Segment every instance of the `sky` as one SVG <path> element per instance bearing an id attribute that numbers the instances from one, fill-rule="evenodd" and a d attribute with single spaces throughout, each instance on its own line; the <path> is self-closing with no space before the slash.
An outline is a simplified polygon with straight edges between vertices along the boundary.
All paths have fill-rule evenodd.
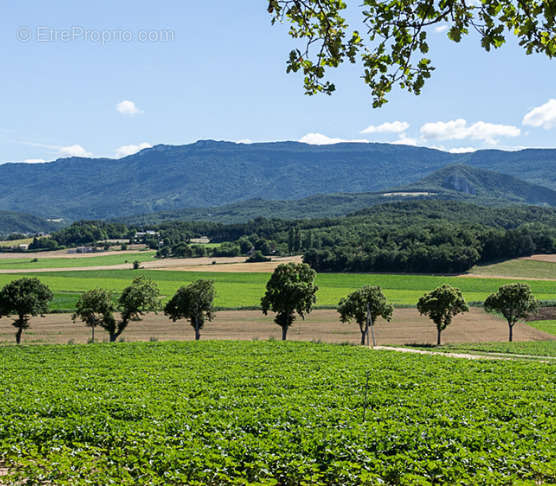
<path id="1" fill-rule="evenodd" d="M 361 79 L 361 66 L 345 65 L 330 74 L 338 89 L 334 95 L 305 96 L 300 74 L 286 74 L 286 60 L 292 47 L 303 47 L 288 36 L 287 25 L 271 25 L 266 0 L 233 2 L 226 0 L 199 2 L 171 0 L 156 3 L 139 0 L 97 0 L 93 2 L 23 0 L 0 5 L 0 161 L 37 163 L 67 156 L 121 157 L 155 144 L 188 144 L 200 139 L 226 140 L 244 143 L 289 140 L 320 144 L 347 141 L 400 143 L 432 147 L 457 152 L 489 148 L 512 150 L 528 147 L 556 147 L 556 61 L 538 54 L 527 56 L 514 41 L 491 53 L 483 52 L 476 36 L 465 38 L 459 45 L 448 40 L 444 28 L 430 30 L 431 59 L 437 69 L 419 97 L 395 89 L 384 107 L 373 110 L 370 90 Z M 357 9 L 348 12 L 350 22 L 357 23 Z"/>

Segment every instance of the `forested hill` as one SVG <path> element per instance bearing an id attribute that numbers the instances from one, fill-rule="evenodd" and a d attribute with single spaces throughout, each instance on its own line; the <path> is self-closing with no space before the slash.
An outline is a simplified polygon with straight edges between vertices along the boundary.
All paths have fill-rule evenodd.
<path id="1" fill-rule="evenodd" d="M 11 233 L 31 233 L 50 232 L 60 228 L 61 223 L 52 222 L 35 216 L 13 212 L 4 211 L 0 211 L 0 236 L 5 236 Z"/>
<path id="2" fill-rule="evenodd" d="M 404 188 L 406 190 L 440 192 L 447 196 L 451 193 L 462 195 L 472 196 L 476 202 L 494 203 L 498 201 L 508 203 L 520 203 L 556 206 L 556 191 L 536 184 L 529 183 L 512 176 L 488 170 L 480 169 L 461 164 L 446 167 L 437 171 L 418 182 Z"/>
<path id="3" fill-rule="evenodd" d="M 556 189 L 556 150 L 526 150 L 518 152 L 482 151 L 471 154 L 452 154 L 426 148 L 383 144 L 345 144 L 315 146 L 292 142 L 267 143 L 246 145 L 227 142 L 201 141 L 190 145 L 178 146 L 159 145 L 122 159 L 102 159 L 68 158 L 45 164 L 5 164 L 0 166 L 0 181 L 4 182 L 0 202 L 0 210 L 21 211 L 51 218 L 88 219 L 107 218 L 189 207 L 204 207 L 217 206 L 254 198 L 290 200 L 318 194 L 368 192 L 380 191 L 413 183 L 445 166 L 462 163 L 477 167 L 501 171 L 532 183 L 542 182 L 547 187 Z"/>

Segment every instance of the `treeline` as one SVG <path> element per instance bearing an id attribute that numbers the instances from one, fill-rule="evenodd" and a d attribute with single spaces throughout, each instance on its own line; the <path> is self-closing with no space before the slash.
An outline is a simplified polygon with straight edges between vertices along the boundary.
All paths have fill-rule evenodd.
<path id="1" fill-rule="evenodd" d="M 113 238 L 133 238 L 139 231 L 143 236 L 141 242 L 156 250 L 159 257 L 229 257 L 252 254 L 256 252 L 266 255 L 304 254 L 304 260 L 319 272 L 379 272 L 452 273 L 464 272 L 476 264 L 502 260 L 539 253 L 556 253 L 556 209 L 521 206 L 506 208 L 483 207 L 465 203 L 441 201 L 412 201 L 384 204 L 345 217 L 293 221 L 259 218 L 240 224 L 226 224 L 203 222 L 166 222 L 158 225 L 128 226 L 121 223 L 91 222 L 79 222 L 53 234 L 51 239 L 37 239 L 30 248 L 38 248 L 81 245 Z M 222 243 L 217 247 L 192 244 L 192 240 L 205 235 L 214 243 Z"/>
<path id="2" fill-rule="evenodd" d="M 29 247 L 30 250 L 34 250 L 55 249 L 63 247 L 73 247 L 83 245 L 92 245 L 96 243 L 110 239 L 130 238 L 130 230 L 123 223 L 117 223 L 98 221 L 81 221 L 74 223 L 67 227 L 55 232 L 49 237 L 35 237 Z"/>

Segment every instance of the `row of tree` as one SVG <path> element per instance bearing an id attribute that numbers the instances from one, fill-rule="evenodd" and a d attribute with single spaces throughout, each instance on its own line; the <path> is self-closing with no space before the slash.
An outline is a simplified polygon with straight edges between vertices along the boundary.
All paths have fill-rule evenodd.
<path id="1" fill-rule="evenodd" d="M 138 276 L 116 299 L 110 291 L 100 288 L 90 290 L 80 295 L 73 318 L 74 322 L 79 319 L 91 328 L 93 343 L 95 336 L 95 330 L 98 326 L 108 332 L 110 341 L 114 343 L 132 321 L 141 321 L 146 313 L 161 311 L 160 292 L 155 282 L 144 276 Z M 318 289 L 315 284 L 316 272 L 306 264 L 279 264 L 268 281 L 265 294 L 261 300 L 261 309 L 264 314 L 275 313 L 274 321 L 282 328 L 282 339 L 286 340 L 288 331 L 298 316 L 303 319 L 312 311 Z M 17 330 L 16 343 L 20 344 L 23 331 L 29 327 L 31 317 L 45 314 L 53 297 L 51 290 L 37 278 L 21 278 L 6 285 L 0 292 L 0 317 L 16 315 L 13 325 Z M 164 313 L 173 321 L 188 319 L 195 332 L 195 339 L 200 340 L 200 332 L 207 321 L 213 321 L 215 314 L 214 302 L 215 292 L 213 281 L 199 280 L 189 285 L 181 287 L 163 308 Z M 360 326 L 362 344 L 369 341 L 369 333 L 378 317 L 390 321 L 393 313 L 393 306 L 389 303 L 379 286 L 366 286 L 341 299 L 337 308 L 342 323 L 354 321 Z M 517 322 L 536 310 L 538 305 L 528 285 L 516 283 L 504 286 L 486 299 L 484 306 L 487 311 L 500 313 L 506 318 L 509 328 L 509 341 L 513 340 L 513 328 Z M 469 310 L 460 290 L 446 284 L 422 296 L 416 305 L 420 313 L 429 317 L 437 327 L 437 344 L 441 345 L 441 333 L 451 322 L 455 315 Z"/>

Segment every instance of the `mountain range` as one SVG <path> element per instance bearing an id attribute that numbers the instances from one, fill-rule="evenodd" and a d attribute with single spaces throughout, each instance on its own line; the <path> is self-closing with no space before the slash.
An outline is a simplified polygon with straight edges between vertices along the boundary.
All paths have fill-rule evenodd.
<path id="1" fill-rule="evenodd" d="M 379 193 L 393 189 L 442 191 L 446 198 L 478 198 L 504 201 L 511 192 L 510 201 L 554 205 L 553 192 L 556 188 L 556 149 L 530 149 L 514 152 L 491 150 L 462 154 L 453 154 L 428 148 L 374 143 L 364 144 L 350 143 L 322 146 L 316 146 L 293 142 L 239 144 L 228 142 L 200 141 L 193 144 L 180 146 L 158 145 L 121 159 L 66 158 L 43 164 L 6 163 L 0 166 L 0 181 L 4 182 L 0 198 L 0 210 L 23 212 L 47 218 L 84 219 L 108 219 L 188 208 L 213 208 L 257 199 L 260 206 L 287 205 L 289 201 L 308 199 L 310 205 L 325 206 L 331 204 L 330 196 L 347 210 L 353 198 L 359 205 L 394 197 Z M 486 178 L 484 174 L 476 176 L 462 173 L 472 169 L 484 169 L 512 176 L 494 192 L 477 184 Z M 445 168 L 451 172 L 449 178 L 434 172 Z M 465 164 L 470 169 L 449 169 L 455 165 Z"/>

